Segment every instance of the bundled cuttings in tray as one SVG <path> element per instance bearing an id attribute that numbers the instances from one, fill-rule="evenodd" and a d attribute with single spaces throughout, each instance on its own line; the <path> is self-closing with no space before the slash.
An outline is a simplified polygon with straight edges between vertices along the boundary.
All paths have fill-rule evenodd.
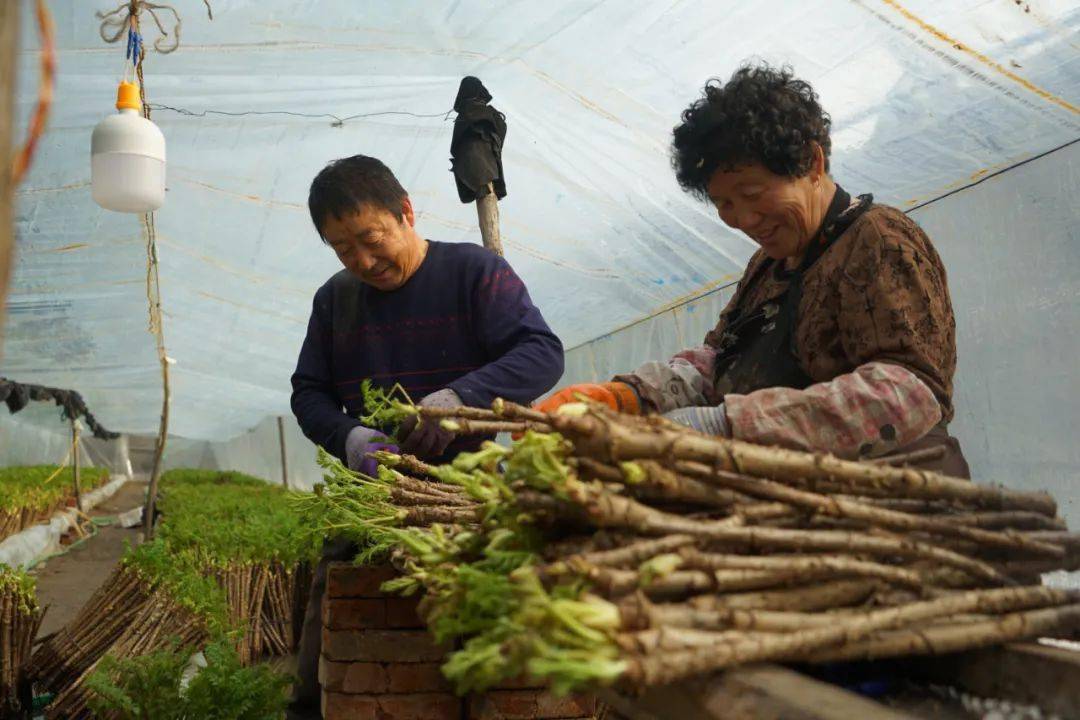
<path id="1" fill-rule="evenodd" d="M 108 656 L 118 660 L 145 655 L 170 647 L 194 651 L 210 638 L 228 631 L 226 601 L 223 593 L 213 580 L 192 571 L 190 563 L 172 553 L 164 543 L 153 541 L 129 550 L 109 577 L 94 591 L 73 620 L 58 632 L 46 638 L 35 652 L 28 671 L 38 690 L 54 694 L 44 716 L 50 720 L 79 720 L 95 717 L 90 708 L 95 693 L 85 682 Z"/>
<path id="2" fill-rule="evenodd" d="M 327 479 L 307 501 L 320 511 L 326 530 L 355 538 L 362 546 L 360 561 L 388 555 L 403 574 L 386 589 L 424 593 L 421 610 L 437 639 L 461 641 L 442 668 L 462 693 L 524 675 L 549 682 L 558 693 L 613 683 L 640 688 L 751 662 L 778 661 L 816 662 L 946 652 L 1023 638 L 1066 633 L 1080 626 L 1080 594 L 1041 586 L 1039 573 L 1078 566 L 1080 540 L 1066 532 L 1050 495 L 981 485 L 916 469 L 792 451 L 702 435 L 655 417 L 624 416 L 592 404 L 572 404 L 551 415 L 497 400 L 492 409 L 433 410 L 388 400 L 383 415 L 420 413 L 422 422 L 440 422 L 460 433 L 523 432 L 510 448 L 490 443 L 437 468 L 407 456 L 378 453 L 378 478 L 356 475 L 322 452 Z"/>
<path id="3" fill-rule="evenodd" d="M 47 521 L 53 513 L 63 508 L 75 498 L 74 477 L 72 467 L 42 466 L 16 466 L 0 468 L 0 541 L 37 523 Z M 82 492 L 93 490 L 105 484 L 109 478 L 108 471 L 102 468 L 84 468 L 81 473 L 80 481 Z"/>
<path id="4" fill-rule="evenodd" d="M 85 603 L 74 620 L 38 647 L 29 673 L 40 688 L 55 694 L 45 717 L 72 719 L 91 717 L 94 690 L 85 682 L 108 657 L 120 662 L 161 651 L 193 652 L 210 641 L 225 640 L 236 650 L 237 662 L 248 666 L 264 656 L 291 653 L 298 635 L 295 622 L 309 583 L 308 565 L 318 554 L 321 540 L 308 528 L 305 518 L 296 513 L 287 491 L 258 479 L 232 472 L 173 470 L 162 476 L 162 520 L 155 539 L 128 550 L 115 570 Z"/>
<path id="5" fill-rule="evenodd" d="M 240 659 L 245 665 L 264 655 L 283 655 L 294 651 L 298 635 L 294 620 L 310 583 L 309 565 L 318 555 L 321 542 L 294 511 L 288 491 L 257 478 L 233 472 L 174 469 L 163 475 L 160 508 L 163 513 L 159 537 L 176 555 L 183 555 L 202 573 L 213 577 L 225 593 L 231 625 L 245 630 L 236 642 Z"/>

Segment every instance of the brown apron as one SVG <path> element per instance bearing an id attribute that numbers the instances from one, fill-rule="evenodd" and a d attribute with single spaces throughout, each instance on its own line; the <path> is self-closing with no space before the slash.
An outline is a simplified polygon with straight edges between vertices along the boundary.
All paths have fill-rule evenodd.
<path id="1" fill-rule="evenodd" d="M 861 195 L 853 206 L 850 195 L 838 186 L 819 231 L 798 268 L 789 271 L 784 269 L 783 263 L 770 259 L 760 265 L 747 284 L 769 271 L 788 281 L 785 291 L 753 308 L 745 308 L 741 302 L 733 308 L 719 343 L 714 381 L 717 394 L 722 396 L 730 393 L 747 394 L 768 387 L 807 388 L 813 381 L 796 358 L 795 337 L 804 274 L 872 203 L 872 195 Z M 943 423 L 916 441 L 889 454 L 904 454 L 941 445 L 945 446 L 944 455 L 912 463 L 913 467 L 941 472 L 958 477 L 969 478 L 970 474 L 956 438 L 950 437 Z"/>
<path id="2" fill-rule="evenodd" d="M 970 479 L 970 470 L 957 439 L 949 434 L 944 424 L 939 424 L 933 428 L 920 439 L 904 447 L 885 455 L 884 457 L 909 453 L 943 446 L 944 450 L 942 455 L 932 459 L 918 460 L 908 463 L 912 467 L 919 469 L 932 471 L 959 478 Z"/>

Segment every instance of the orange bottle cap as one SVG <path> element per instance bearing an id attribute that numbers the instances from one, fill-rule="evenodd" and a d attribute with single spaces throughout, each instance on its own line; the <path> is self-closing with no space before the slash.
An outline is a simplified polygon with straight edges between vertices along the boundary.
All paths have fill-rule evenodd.
<path id="1" fill-rule="evenodd" d="M 141 110 L 141 104 L 138 87 L 134 83 L 122 82 L 118 86 L 116 106 L 117 110 L 128 109 Z"/>

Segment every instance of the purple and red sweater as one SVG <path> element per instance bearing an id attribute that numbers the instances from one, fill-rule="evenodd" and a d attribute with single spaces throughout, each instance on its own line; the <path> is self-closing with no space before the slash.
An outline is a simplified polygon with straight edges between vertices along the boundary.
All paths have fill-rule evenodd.
<path id="1" fill-rule="evenodd" d="M 523 282 L 504 259 L 474 244 L 431 242 L 425 260 L 406 284 L 397 290 L 383 293 L 342 270 L 316 291 L 307 332 L 292 379 L 291 407 L 306 437 L 344 461 L 346 437 L 365 412 L 359 387 L 365 378 L 386 389 L 399 382 L 415 402 L 442 388 L 453 389 L 467 406 L 488 407 L 497 396 L 526 405 L 550 390 L 563 374 L 563 347 L 531 300 Z M 447 454 L 463 449 L 468 443 L 454 443 Z"/>

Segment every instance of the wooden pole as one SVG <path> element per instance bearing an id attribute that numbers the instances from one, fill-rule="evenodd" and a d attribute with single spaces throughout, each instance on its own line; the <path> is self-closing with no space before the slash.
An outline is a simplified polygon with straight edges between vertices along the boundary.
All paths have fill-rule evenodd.
<path id="1" fill-rule="evenodd" d="M 168 360 L 165 354 L 163 331 L 161 326 L 160 303 L 160 285 L 155 247 L 152 240 L 149 247 L 153 272 L 153 296 L 152 305 L 155 310 L 157 321 L 155 334 L 159 359 L 161 368 L 163 396 L 158 435 L 156 439 L 154 457 L 144 510 L 143 527 L 143 538 L 148 541 L 153 538 L 154 513 L 163 456 L 168 436 L 168 425 L 171 393 L 169 379 Z M 145 222 L 150 231 L 150 237 L 153 238 L 153 214 L 145 215 Z"/>
<path id="2" fill-rule="evenodd" d="M 282 481 L 285 488 L 289 488 L 287 469 L 287 465 L 286 444 L 284 428 L 284 418 L 278 415 L 277 422 L 280 450 Z"/>
<path id="3" fill-rule="evenodd" d="M 162 407 L 152 469 L 144 508 L 143 529 L 144 540 L 150 541 L 153 536 L 155 507 L 163 457 L 167 441 L 171 395 L 169 373 L 170 360 L 166 353 L 161 306 L 161 290 L 156 242 L 155 216 L 152 211 L 143 215 L 143 224 L 146 235 L 148 264 L 147 273 L 147 296 L 151 321 L 149 330 L 154 334 L 162 378 Z M 149 121 L 151 113 L 150 108 L 146 101 L 142 62 L 145 57 L 145 48 L 140 53 L 136 67 L 143 115 Z M 138 8 L 132 0 L 132 18 L 133 28 L 137 32 L 139 28 Z"/>
<path id="4" fill-rule="evenodd" d="M 12 172 L 12 143 L 15 103 L 15 71 L 20 2 L 0 2 L 0 343 L 3 339 L 4 315 L 13 248 L 12 204 L 14 191 Z"/>
<path id="5" fill-rule="evenodd" d="M 83 511 L 83 504 L 81 495 L 80 476 L 80 468 L 79 423 L 77 418 L 71 418 L 72 441 L 73 471 L 73 479 L 76 502 L 76 506 L 80 512 Z"/>
<path id="6" fill-rule="evenodd" d="M 492 184 L 488 183 L 488 194 L 476 200 L 479 223 L 484 247 L 498 255 L 503 255 L 499 226 L 498 200 Z"/>

